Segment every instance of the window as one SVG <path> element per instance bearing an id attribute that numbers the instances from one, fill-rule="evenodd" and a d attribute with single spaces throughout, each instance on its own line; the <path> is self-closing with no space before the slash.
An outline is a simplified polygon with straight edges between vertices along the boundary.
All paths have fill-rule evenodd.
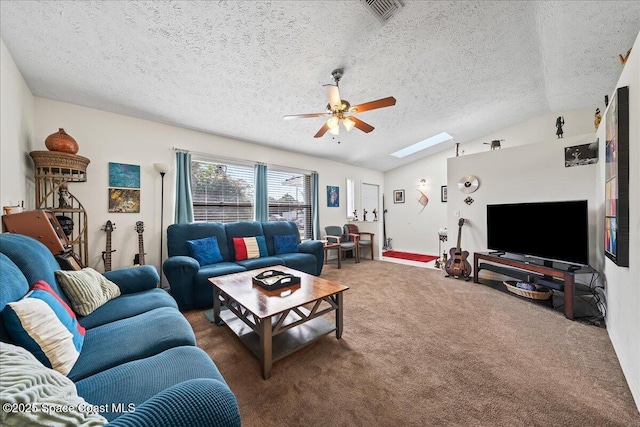
<path id="1" fill-rule="evenodd" d="M 225 164 L 201 160 L 192 160 L 192 188 L 194 220 L 201 221 L 220 222 L 224 223 L 238 221 L 253 221 L 254 185 L 254 176 L 253 167 L 248 166 Z"/>
<path id="2" fill-rule="evenodd" d="M 311 189 L 310 180 L 310 175 L 298 172 L 272 170 L 268 169 L 267 173 L 268 191 L 268 205 L 269 221 L 292 221 L 296 223 L 300 232 L 300 237 L 304 239 L 312 239 Z"/>
<path id="3" fill-rule="evenodd" d="M 194 221 L 217 222 L 252 221 L 254 217 L 254 198 L 255 192 L 254 167 L 249 165 L 231 164 L 211 160 L 193 159 L 192 164 L 192 188 Z M 267 169 L 268 221 L 292 221 L 296 223 L 302 239 L 312 239 L 311 179 L 309 174 L 275 169 L 271 167 Z"/>

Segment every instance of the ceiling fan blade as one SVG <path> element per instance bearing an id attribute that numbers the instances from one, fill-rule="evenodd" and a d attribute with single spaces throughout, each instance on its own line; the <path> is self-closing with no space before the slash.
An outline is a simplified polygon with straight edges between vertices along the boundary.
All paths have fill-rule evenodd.
<path id="1" fill-rule="evenodd" d="M 326 122 L 314 136 L 314 138 L 319 138 L 321 137 L 328 131 L 329 127 L 327 123 Z"/>
<path id="2" fill-rule="evenodd" d="M 325 117 L 329 117 L 333 114 L 332 113 L 326 112 L 324 113 L 312 113 L 308 114 L 290 115 L 283 116 L 283 119 L 288 120 L 293 119 L 304 118 Z"/>
<path id="3" fill-rule="evenodd" d="M 349 112 L 354 113 L 360 113 L 366 111 L 387 107 L 396 105 L 396 100 L 393 96 L 381 99 L 353 106 L 349 110 Z"/>
<path id="4" fill-rule="evenodd" d="M 329 103 L 330 108 L 332 111 L 339 110 L 341 107 L 342 103 L 339 92 L 338 85 L 328 84 L 322 86 Z"/>
<path id="5" fill-rule="evenodd" d="M 375 128 L 367 123 L 353 116 L 349 116 L 355 123 L 355 127 L 366 133 L 368 133 L 374 130 Z"/>

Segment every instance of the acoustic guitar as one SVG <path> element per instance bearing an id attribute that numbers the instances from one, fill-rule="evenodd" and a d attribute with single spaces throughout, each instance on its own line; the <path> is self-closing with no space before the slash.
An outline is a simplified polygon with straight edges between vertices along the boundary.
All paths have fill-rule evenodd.
<path id="1" fill-rule="evenodd" d="M 467 280 L 469 280 L 472 270 L 471 266 L 467 259 L 469 255 L 469 251 L 462 251 L 461 246 L 461 235 L 462 227 L 465 222 L 465 218 L 460 218 L 458 225 L 459 228 L 458 233 L 457 246 L 450 249 L 450 256 L 445 265 L 446 277 L 454 276 L 455 277 L 461 277 Z"/>
<path id="2" fill-rule="evenodd" d="M 133 262 L 135 266 L 141 265 L 145 265 L 145 256 L 143 239 L 144 225 L 142 221 L 137 221 L 135 227 L 136 232 L 137 230 L 138 236 L 138 254 L 135 254 L 134 260 Z"/>
<path id="3" fill-rule="evenodd" d="M 111 254 L 116 251 L 112 249 L 112 233 L 115 228 L 115 224 L 108 220 L 105 225 L 102 229 L 106 232 L 106 246 L 105 251 L 102 252 L 102 257 L 104 264 L 104 271 L 106 272 L 111 271 L 112 267 L 112 258 Z"/>

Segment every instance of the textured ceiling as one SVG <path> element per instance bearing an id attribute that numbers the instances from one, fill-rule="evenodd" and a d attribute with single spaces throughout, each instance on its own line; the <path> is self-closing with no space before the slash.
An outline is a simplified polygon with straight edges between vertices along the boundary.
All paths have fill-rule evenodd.
<path id="1" fill-rule="evenodd" d="M 567 109 L 603 106 L 603 96 L 613 88 L 622 69 L 616 56 L 629 50 L 640 30 L 640 2 L 558 1 L 498 2 L 405 1 L 404 7 L 383 26 L 359 1 L 253 1 L 97 2 L 81 1 L 55 2 L 1 1 L 1 35 L 34 95 L 198 130 L 385 171 L 434 153 L 439 147 L 400 160 L 388 154 L 445 130 L 461 144 L 538 115 Z M 346 72 L 339 85 L 342 98 L 356 104 L 394 95 L 397 106 L 362 113 L 358 117 L 377 128 L 369 135 L 356 130 L 314 140 L 313 136 L 323 123 L 323 118 L 282 121 L 282 115 L 322 112 L 327 102 L 320 85 L 332 82 L 330 71 L 341 66 Z"/>

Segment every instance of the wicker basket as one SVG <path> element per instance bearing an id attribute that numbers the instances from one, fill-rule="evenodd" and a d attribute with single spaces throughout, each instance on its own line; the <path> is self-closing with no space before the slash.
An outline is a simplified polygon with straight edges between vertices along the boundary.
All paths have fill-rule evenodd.
<path id="1" fill-rule="evenodd" d="M 538 300 L 546 300 L 550 298 L 552 293 L 549 289 L 535 285 L 539 290 L 533 291 L 523 289 L 516 286 L 517 281 L 503 281 L 507 289 L 508 290 L 513 293 L 527 298 Z"/>

